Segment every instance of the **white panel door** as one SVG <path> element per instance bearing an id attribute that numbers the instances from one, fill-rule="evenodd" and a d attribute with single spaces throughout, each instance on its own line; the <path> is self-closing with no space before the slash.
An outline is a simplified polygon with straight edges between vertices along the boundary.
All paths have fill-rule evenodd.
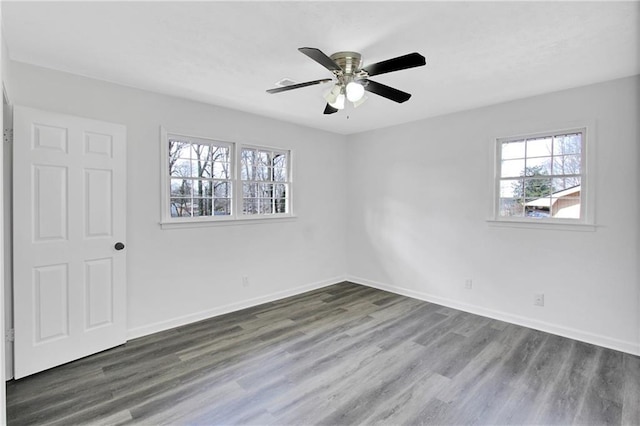
<path id="1" fill-rule="evenodd" d="M 13 184 L 14 256 L 15 377 L 20 378 L 121 344 L 126 341 L 126 259 L 124 247 L 125 240 L 126 186 L 126 128 L 121 125 L 16 106 L 14 110 Z"/>

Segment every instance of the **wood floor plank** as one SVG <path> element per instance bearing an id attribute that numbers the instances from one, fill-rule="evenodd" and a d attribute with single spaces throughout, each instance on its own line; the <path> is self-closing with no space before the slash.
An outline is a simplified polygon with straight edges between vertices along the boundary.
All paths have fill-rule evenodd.
<path id="1" fill-rule="evenodd" d="M 373 408 L 370 416 L 363 415 L 362 418 L 358 419 L 357 423 L 364 425 L 395 424 L 404 424 L 413 422 L 415 414 L 421 412 L 426 402 L 434 398 L 440 389 L 449 385 L 450 379 L 435 373 L 430 373 L 423 376 L 417 377 L 413 384 L 404 390 L 390 395 Z"/>
<path id="2" fill-rule="evenodd" d="M 569 342 L 573 345 L 561 369 L 552 384 L 552 388 L 541 406 L 545 410 L 540 410 L 534 422 L 541 424 L 572 424 L 580 407 L 580 401 L 584 400 L 589 384 L 588 375 L 595 367 L 596 356 L 594 356 L 597 351 L 594 346 L 578 342 Z"/>
<path id="3" fill-rule="evenodd" d="M 7 417 L 9 425 L 219 425 L 254 425 L 347 424 L 351 425 L 536 424 L 640 425 L 640 357 L 630 355 L 344 281 L 330 286 L 136 339 L 116 348 L 7 384 Z"/>
<path id="4" fill-rule="evenodd" d="M 624 378 L 625 382 L 624 386 L 623 409 L 621 422 L 625 425 L 631 425 L 640 418 L 640 357 L 624 354 L 623 356 Z"/>
<path id="5" fill-rule="evenodd" d="M 558 336 L 548 335 L 540 349 L 525 370 L 514 384 L 514 390 L 504 405 L 501 414 L 497 419 L 499 423 L 520 424 L 525 422 L 529 419 L 536 419 L 538 415 L 538 410 L 545 410 L 544 402 L 553 386 L 569 353 L 572 341 Z"/>

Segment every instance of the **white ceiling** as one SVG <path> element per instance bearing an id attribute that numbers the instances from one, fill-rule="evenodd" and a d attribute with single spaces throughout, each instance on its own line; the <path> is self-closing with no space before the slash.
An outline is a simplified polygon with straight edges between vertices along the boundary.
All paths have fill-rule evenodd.
<path id="1" fill-rule="evenodd" d="M 18 61 L 236 109 L 343 134 L 349 134 L 448 113 L 622 77 L 640 74 L 640 1 L 619 2 L 268 2 L 2 2 L 3 29 L 11 59 Z M 326 102 L 322 96 L 332 85 L 313 86 L 273 95 L 264 92 L 284 77 L 300 82 L 330 77 L 331 73 L 296 50 L 302 46 L 315 47 L 328 54 L 348 49 L 362 53 L 365 65 L 416 51 L 427 57 L 427 66 L 373 77 L 378 82 L 412 93 L 412 99 L 400 105 L 372 94 L 364 105 L 327 116 L 322 114 Z"/>

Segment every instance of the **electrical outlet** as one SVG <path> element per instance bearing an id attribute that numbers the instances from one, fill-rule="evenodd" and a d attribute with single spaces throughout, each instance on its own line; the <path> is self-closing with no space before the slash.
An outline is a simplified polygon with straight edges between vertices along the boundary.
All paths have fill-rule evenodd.
<path id="1" fill-rule="evenodd" d="M 544 305 L 544 294 L 535 294 L 534 297 L 534 305 L 543 307 Z"/>
<path id="2" fill-rule="evenodd" d="M 471 279 L 467 279 L 466 281 L 465 279 L 465 289 L 471 290 L 472 288 L 472 281 Z"/>
<path id="3" fill-rule="evenodd" d="M 242 276 L 242 283 L 243 287 L 248 287 L 249 285 L 249 280 L 248 276 Z"/>

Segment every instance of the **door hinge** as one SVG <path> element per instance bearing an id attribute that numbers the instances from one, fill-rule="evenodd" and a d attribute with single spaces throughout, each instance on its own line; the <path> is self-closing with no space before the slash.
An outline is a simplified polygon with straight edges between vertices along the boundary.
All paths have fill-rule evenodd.
<path id="1" fill-rule="evenodd" d="M 4 129 L 3 134 L 3 139 L 5 143 L 12 143 L 13 141 L 13 129 Z"/>
<path id="2" fill-rule="evenodd" d="M 14 342 L 15 338 L 15 331 L 12 327 L 12 329 L 7 329 L 5 332 L 5 340 L 8 342 Z"/>

